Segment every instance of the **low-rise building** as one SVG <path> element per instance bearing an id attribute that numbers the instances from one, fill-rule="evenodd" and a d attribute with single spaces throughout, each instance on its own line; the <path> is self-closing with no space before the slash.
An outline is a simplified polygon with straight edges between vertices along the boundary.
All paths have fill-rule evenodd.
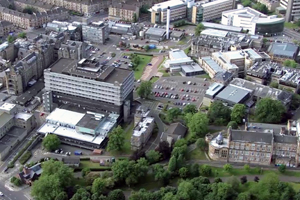
<path id="1" fill-rule="evenodd" d="M 185 76 L 193 76 L 201 74 L 205 73 L 204 72 L 204 70 L 200 67 L 198 63 L 194 62 L 194 60 L 187 56 L 183 50 L 175 49 L 170 51 L 169 52 L 169 58 L 171 58 L 164 63 L 165 67 L 170 69 L 170 72 L 179 72 L 181 73 Z"/>
<path id="2" fill-rule="evenodd" d="M 276 15 L 268 16 L 256 10 L 249 7 L 245 7 L 245 8 L 230 10 L 224 11 L 222 14 L 222 19 L 221 24 L 234 26 L 241 27 L 244 29 L 242 30 L 247 30 L 250 34 L 254 35 L 256 34 L 261 35 L 265 35 L 270 36 L 279 34 L 283 32 L 285 19 L 283 18 L 277 18 L 277 16 Z"/>
<path id="3" fill-rule="evenodd" d="M 299 51 L 299 46 L 295 44 L 291 43 L 278 43 L 272 42 L 267 51 L 269 54 L 272 60 L 278 62 L 282 62 L 288 59 L 295 60 L 298 55 Z"/>
<path id="4" fill-rule="evenodd" d="M 69 157 L 65 157 L 67 158 L 62 158 L 62 163 L 63 161 L 64 165 L 71 167 L 79 167 L 80 165 L 80 158 L 78 157 L 71 157 L 73 158 Z"/>
<path id="5" fill-rule="evenodd" d="M 11 22 L 3 20 L 4 21 L 0 21 L 0 37 L 2 37 L 7 36 L 7 35 L 15 30 L 15 28 Z"/>
<path id="6" fill-rule="evenodd" d="M 163 41 L 166 37 L 166 29 L 165 29 L 150 27 L 145 33 L 145 38 L 150 40 Z"/>
<path id="7" fill-rule="evenodd" d="M 15 116 L 15 126 L 21 128 L 26 129 L 27 132 L 29 132 L 35 128 L 36 126 L 35 118 L 32 114 L 26 113 L 17 113 Z"/>
<path id="8" fill-rule="evenodd" d="M 216 137 L 209 141 L 209 151 L 208 153 L 211 159 L 221 161 L 239 163 L 266 165 L 270 165 L 272 163 L 276 165 L 285 165 L 289 167 L 298 167 L 299 163 L 299 155 L 298 151 L 299 149 L 298 134 L 299 134 L 298 126 L 295 121 L 288 121 L 287 126 L 280 125 L 266 124 L 258 123 L 246 124 L 245 130 L 235 130 L 229 127 L 225 138 L 221 133 Z"/>
<path id="9" fill-rule="evenodd" d="M 143 148 L 144 147 L 151 136 L 155 125 L 154 120 L 154 118 L 149 116 L 150 110 L 148 109 L 146 109 L 142 106 L 140 106 L 137 110 L 134 116 L 134 125 L 135 125 L 132 136 L 131 137 L 131 146 L 132 150 L 139 150 Z"/>
<path id="10" fill-rule="evenodd" d="M 108 39 L 109 35 L 108 25 L 103 22 L 104 21 L 101 21 L 97 22 L 92 22 L 91 24 L 82 26 L 82 37 L 83 41 L 88 42 L 96 43 L 100 44 L 104 44 L 107 39 Z"/>
<path id="11" fill-rule="evenodd" d="M 37 132 L 45 137 L 48 134 L 55 134 L 61 139 L 62 143 L 70 144 L 84 148 L 91 149 L 98 149 L 103 147 L 107 141 L 107 137 L 109 133 L 117 124 L 117 120 L 120 115 L 114 114 L 102 114 L 90 112 L 82 113 L 61 109 L 56 108 L 51 114 L 47 116 L 45 124 L 40 127 Z"/>
<path id="12" fill-rule="evenodd" d="M 32 185 L 33 181 L 37 180 L 42 173 L 43 169 L 42 168 L 41 163 L 37 163 L 37 164 L 29 168 L 27 167 L 23 167 L 23 169 L 18 175 L 18 177 L 22 182 L 23 183 L 30 185 Z"/>
<path id="13" fill-rule="evenodd" d="M 109 11 L 108 13 L 110 17 L 114 17 L 122 20 L 131 21 L 137 21 L 139 17 L 139 7 L 132 5 L 121 3 L 116 3 L 118 4 L 114 4 L 109 7 Z"/>
<path id="14" fill-rule="evenodd" d="M 178 139 L 184 138 L 184 137 L 187 131 L 187 129 L 183 124 L 179 123 L 172 123 L 168 128 L 166 132 L 163 132 L 160 138 L 161 143 L 163 141 L 164 141 L 168 142 L 171 147 Z"/>

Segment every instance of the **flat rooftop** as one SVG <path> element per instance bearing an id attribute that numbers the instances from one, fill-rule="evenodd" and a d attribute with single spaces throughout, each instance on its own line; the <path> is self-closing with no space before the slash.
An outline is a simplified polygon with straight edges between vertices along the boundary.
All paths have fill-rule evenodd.
<path id="1" fill-rule="evenodd" d="M 117 83 L 123 83 L 130 74 L 134 72 L 130 70 L 120 68 L 110 67 L 103 67 L 98 71 L 97 72 L 89 71 L 77 67 L 77 60 L 70 59 L 64 58 L 60 59 L 54 63 L 50 69 L 48 69 L 50 72 L 63 74 L 71 76 L 76 76 L 82 78 L 89 79 L 93 79 L 99 81 L 111 83 L 119 82 Z"/>
<path id="2" fill-rule="evenodd" d="M 151 27 L 146 31 L 145 35 L 146 34 L 157 36 L 160 36 L 161 37 L 166 34 L 166 29 L 157 28 Z"/>
<path id="3" fill-rule="evenodd" d="M 290 58 L 295 57 L 299 50 L 299 47 L 296 45 L 292 43 L 273 43 L 269 46 L 268 51 L 269 53 L 274 55 L 275 56 L 279 56 L 292 57 Z"/>
<path id="4" fill-rule="evenodd" d="M 206 90 L 206 94 L 210 96 L 213 96 L 223 89 L 225 87 L 224 85 L 220 83 L 215 82 L 211 85 L 210 85 L 208 89 Z"/>
<path id="5" fill-rule="evenodd" d="M 182 70 L 186 73 L 199 72 L 204 72 L 204 71 L 200 66 L 198 63 L 193 63 L 189 64 L 185 64 L 181 65 Z"/>
<path id="6" fill-rule="evenodd" d="M 242 102 L 248 94 L 252 92 L 250 90 L 235 86 L 230 84 L 219 93 L 216 97 L 220 99 L 226 100 L 235 103 L 244 103 Z"/>
<path id="7" fill-rule="evenodd" d="M 174 49 L 174 50 L 169 51 L 169 56 L 172 57 L 171 60 L 177 60 L 189 58 L 185 53 L 183 50 L 178 49 Z"/>
<path id="8" fill-rule="evenodd" d="M 11 103 L 5 103 L 0 106 L 0 110 L 9 112 L 11 110 L 16 107 L 16 105 Z"/>
<path id="9" fill-rule="evenodd" d="M 220 65 L 214 61 L 211 57 L 207 56 L 208 57 L 202 57 L 202 60 L 213 70 L 217 73 L 218 72 L 222 72 L 225 70 L 223 69 L 222 69 Z"/>
<path id="10" fill-rule="evenodd" d="M 27 90 L 27 91 L 16 98 L 16 103 L 19 104 L 24 105 L 28 102 L 41 91 L 44 87 L 44 82 L 42 81 L 38 81 L 31 87 Z"/>
<path id="11" fill-rule="evenodd" d="M 32 117 L 34 115 L 27 113 L 17 113 L 15 116 L 16 119 L 21 119 L 25 121 L 26 121 Z"/>
<path id="12" fill-rule="evenodd" d="M 201 34 L 202 35 L 206 35 L 218 37 L 226 37 L 228 35 L 228 31 L 217 30 L 211 29 L 206 29 L 202 31 Z"/>
<path id="13" fill-rule="evenodd" d="M 1 112 L 0 115 L 0 126 L 1 128 L 5 125 L 12 119 L 13 119 L 13 115 L 8 114 L 4 112 Z"/>
<path id="14" fill-rule="evenodd" d="M 183 2 L 185 1 L 177 0 L 169 0 L 171 1 L 166 1 L 161 3 L 155 4 L 151 9 L 155 11 L 158 11 L 158 9 L 162 9 L 160 10 L 165 11 L 169 6 L 170 8 L 170 9 L 179 7 L 184 6 L 185 6 L 187 5 Z"/>
<path id="15" fill-rule="evenodd" d="M 84 116 L 84 114 L 67 110 L 63 109 L 56 108 L 51 114 L 47 116 L 46 120 L 49 121 L 56 122 L 57 124 L 75 126 Z"/>
<path id="16" fill-rule="evenodd" d="M 150 124 L 154 121 L 154 118 L 152 117 L 147 117 L 143 118 L 141 122 L 139 122 L 137 126 L 135 128 L 133 132 L 133 136 L 137 136 L 137 137 L 142 135 L 148 128 Z"/>
<path id="17" fill-rule="evenodd" d="M 208 29 L 214 29 L 226 31 L 237 32 L 242 32 L 243 29 L 239 27 L 231 26 L 224 25 L 215 23 L 206 22 L 202 22 L 203 26 Z"/>

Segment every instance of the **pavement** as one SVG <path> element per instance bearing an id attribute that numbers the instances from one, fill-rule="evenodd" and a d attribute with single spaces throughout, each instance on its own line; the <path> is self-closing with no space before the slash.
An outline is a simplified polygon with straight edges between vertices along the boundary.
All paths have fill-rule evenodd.
<path id="1" fill-rule="evenodd" d="M 141 78 L 141 80 L 145 81 L 149 81 L 153 76 L 157 76 L 155 75 L 157 74 L 159 65 L 161 64 L 164 58 L 163 56 L 157 56 L 153 57 L 150 63 L 151 63 L 151 65 L 147 65 L 144 70 L 143 74 Z"/>
<path id="2" fill-rule="evenodd" d="M 284 28 L 283 34 L 286 36 L 293 38 L 293 40 L 295 40 L 299 41 L 300 39 L 300 33 L 297 32 L 293 30 L 286 28 Z"/>

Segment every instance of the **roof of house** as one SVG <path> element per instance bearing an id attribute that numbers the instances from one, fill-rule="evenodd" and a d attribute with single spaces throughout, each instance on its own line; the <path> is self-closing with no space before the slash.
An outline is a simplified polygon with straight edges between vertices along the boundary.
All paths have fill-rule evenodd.
<path id="1" fill-rule="evenodd" d="M 136 11 L 137 7 L 137 6 L 127 4 L 121 3 L 117 3 L 112 5 L 113 8 L 117 8 L 127 10 Z"/>
<path id="2" fill-rule="evenodd" d="M 25 175 L 24 171 L 26 170 L 23 170 L 23 171 L 19 173 L 19 177 L 23 180 L 30 180 L 34 178 L 34 176 L 38 176 L 41 175 L 42 171 L 43 171 L 40 163 L 37 164 L 27 169 L 27 173 Z"/>
<path id="3" fill-rule="evenodd" d="M 187 131 L 187 128 L 183 125 L 180 123 L 172 123 L 169 127 L 167 131 L 166 130 L 167 135 L 181 135 L 179 136 L 184 137 Z"/>
<path id="4" fill-rule="evenodd" d="M 273 133 L 259 132 L 255 132 L 240 130 L 231 130 L 231 141 L 239 141 L 253 143 L 264 143 L 271 144 L 273 139 Z"/>
<path id="5" fill-rule="evenodd" d="M 297 137 L 288 135 L 274 135 L 274 142 L 278 143 L 282 143 L 295 144 L 296 146 L 297 142 Z"/>

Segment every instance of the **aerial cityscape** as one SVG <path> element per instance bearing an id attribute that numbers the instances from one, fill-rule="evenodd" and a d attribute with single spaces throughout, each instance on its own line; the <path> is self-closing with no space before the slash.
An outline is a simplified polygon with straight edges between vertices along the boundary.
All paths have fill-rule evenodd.
<path id="1" fill-rule="evenodd" d="M 0 0 L 0 200 L 300 200 L 300 19 L 299 0 L 167 0 L 125 0 L 121 1 L 109 0 Z"/>

